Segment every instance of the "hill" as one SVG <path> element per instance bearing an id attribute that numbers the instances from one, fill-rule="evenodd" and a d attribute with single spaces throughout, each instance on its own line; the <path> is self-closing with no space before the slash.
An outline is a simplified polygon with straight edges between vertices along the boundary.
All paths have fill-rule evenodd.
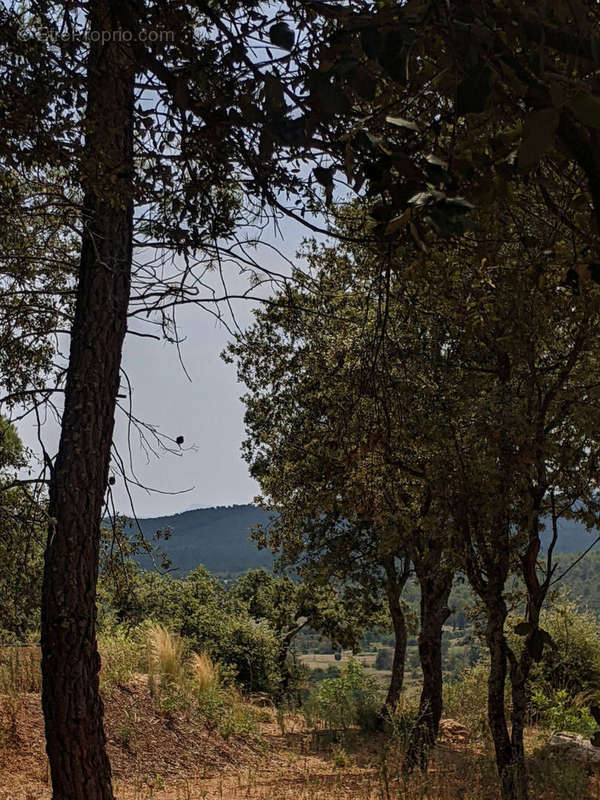
<path id="1" fill-rule="evenodd" d="M 173 567 L 184 574 L 200 564 L 217 574 L 234 574 L 260 567 L 272 568 L 273 558 L 269 551 L 258 549 L 255 544 L 249 541 L 250 529 L 257 524 L 268 524 L 269 516 L 256 506 L 249 504 L 190 510 L 169 516 L 139 519 L 145 537 L 150 538 L 157 529 L 171 528 L 172 537 L 162 544 L 172 562 Z M 559 527 L 559 541 L 556 549 L 557 553 L 580 553 L 593 542 L 595 535 L 586 531 L 584 527 L 570 520 L 562 520 Z M 150 559 L 140 558 L 141 566 L 151 568 Z M 549 540 L 550 532 L 546 531 L 543 535 L 545 542 Z"/>
<path id="2" fill-rule="evenodd" d="M 600 535 L 597 530 L 591 531 L 587 531 L 583 525 L 573 520 L 561 519 L 558 524 L 558 531 L 559 535 L 556 547 L 554 552 L 561 553 L 580 553 L 587 549 L 595 540 Z M 551 532 L 548 524 L 541 537 L 543 544 L 547 546 L 551 538 Z M 594 545 L 596 550 L 600 549 L 600 545 Z"/>
<path id="3" fill-rule="evenodd" d="M 143 534 L 149 539 L 159 529 L 170 528 L 173 532 L 169 539 L 161 542 L 161 547 L 167 553 L 178 573 L 185 573 L 201 564 L 214 573 L 222 575 L 234 574 L 261 567 L 272 568 L 274 556 L 267 550 L 259 550 L 255 544 L 249 541 L 250 529 L 257 524 L 268 524 L 269 515 L 257 507 L 249 504 L 191 510 L 170 516 L 139 519 Z M 151 561 L 146 557 L 140 557 L 139 562 L 143 567 L 151 568 Z"/>

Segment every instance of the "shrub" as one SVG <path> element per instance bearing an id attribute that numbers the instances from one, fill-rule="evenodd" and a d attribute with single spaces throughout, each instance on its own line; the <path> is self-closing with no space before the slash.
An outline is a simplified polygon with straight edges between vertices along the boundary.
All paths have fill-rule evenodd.
<path id="1" fill-rule="evenodd" d="M 600 689 L 600 624 L 597 616 L 586 609 L 582 609 L 564 593 L 558 600 L 541 613 L 541 627 L 551 635 L 555 646 L 545 648 L 541 662 L 533 668 L 531 683 L 542 688 L 556 690 L 565 689 L 572 698 L 583 692 L 588 692 Z"/>
<path id="2" fill-rule="evenodd" d="M 561 730 L 577 733 L 590 737 L 595 733 L 597 727 L 588 709 L 589 702 L 587 696 L 571 697 L 566 689 L 560 689 L 550 694 L 539 687 L 532 692 L 531 703 L 532 707 L 535 711 L 537 720 L 554 731 Z"/>
<path id="3" fill-rule="evenodd" d="M 336 678 L 325 679 L 321 683 L 317 691 L 305 704 L 305 714 L 309 723 L 319 720 L 331 728 L 344 730 L 356 725 L 366 729 L 373 729 L 376 724 L 380 703 L 378 680 L 366 672 L 363 666 L 352 658 Z"/>
<path id="4" fill-rule="evenodd" d="M 235 673 L 236 682 L 247 692 L 260 692 L 276 694 L 283 676 L 279 659 L 279 644 L 272 629 L 263 622 L 258 623 L 247 617 L 229 619 L 225 630 L 223 639 L 219 642 L 218 653 L 219 660 L 232 667 Z"/>
<path id="5" fill-rule="evenodd" d="M 184 661 L 184 644 L 181 638 L 172 633 L 164 626 L 157 624 L 150 627 L 148 635 L 147 646 L 148 670 L 149 675 L 152 675 L 175 682 L 182 676 Z"/>
<path id="6" fill-rule="evenodd" d="M 111 631 L 100 634 L 98 638 L 98 644 L 101 661 L 100 681 L 102 690 L 108 692 L 115 687 L 126 685 L 134 675 L 143 669 L 142 647 L 135 635 L 123 628 L 115 627 Z"/>
<path id="7" fill-rule="evenodd" d="M 458 720 L 475 732 L 485 734 L 487 730 L 487 699 L 489 666 L 484 660 L 464 670 L 461 674 L 459 679 L 444 685 L 444 714 Z M 510 686 L 507 680 L 506 695 L 506 703 L 510 704 Z"/>

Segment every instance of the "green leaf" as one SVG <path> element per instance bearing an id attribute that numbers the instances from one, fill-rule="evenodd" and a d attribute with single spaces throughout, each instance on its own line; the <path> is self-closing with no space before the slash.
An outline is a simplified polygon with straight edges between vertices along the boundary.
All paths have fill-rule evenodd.
<path id="1" fill-rule="evenodd" d="M 406 128 L 414 131 L 419 132 L 419 126 L 415 122 L 401 117 L 387 116 L 385 121 L 396 126 Z"/>
<path id="2" fill-rule="evenodd" d="M 559 112 L 553 107 L 531 113 L 525 120 L 523 131 L 523 137 L 518 154 L 518 166 L 521 171 L 527 171 L 536 165 L 545 152 L 552 148 L 559 119 Z"/>
<path id="3" fill-rule="evenodd" d="M 411 197 L 408 202 L 414 206 L 423 206 L 437 203 L 446 199 L 445 193 L 437 190 L 432 189 L 432 190 L 420 192 Z"/>
<path id="4" fill-rule="evenodd" d="M 445 199 L 444 203 L 444 207 L 454 213 L 465 214 L 471 211 L 476 207 L 473 204 L 466 200 L 466 198 L 457 196 L 458 197 L 450 197 Z"/>
<path id="5" fill-rule="evenodd" d="M 600 129 L 600 98 L 591 94 L 585 92 L 581 92 L 574 97 L 570 104 L 574 114 L 580 122 L 589 127 Z"/>
<path id="6" fill-rule="evenodd" d="M 271 43 L 275 46 L 288 51 L 292 51 L 295 41 L 295 33 L 286 22 L 280 21 L 271 26 L 269 30 L 269 36 Z"/>

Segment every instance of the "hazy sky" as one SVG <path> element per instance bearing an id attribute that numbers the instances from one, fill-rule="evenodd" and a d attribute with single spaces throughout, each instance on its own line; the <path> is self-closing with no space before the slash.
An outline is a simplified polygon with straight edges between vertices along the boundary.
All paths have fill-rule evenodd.
<path id="1" fill-rule="evenodd" d="M 243 407 L 239 399 L 245 388 L 237 383 L 235 366 L 223 362 L 219 356 L 230 337 L 229 331 L 210 314 L 198 308 L 188 307 L 178 312 L 179 332 L 187 338 L 180 348 L 191 383 L 179 362 L 176 347 L 170 344 L 129 335 L 125 346 L 124 365 L 133 386 L 133 412 L 139 418 L 158 427 L 165 433 L 174 437 L 183 434 L 185 441 L 181 455 L 163 454 L 159 460 L 152 455 L 147 459 L 135 433 L 131 436 L 133 464 L 140 482 L 163 492 L 186 492 L 182 494 L 167 494 L 131 488 L 137 516 L 144 517 L 175 513 L 192 508 L 250 502 L 259 489 L 248 474 L 247 465 L 241 458 L 240 447 L 243 436 Z M 287 223 L 282 227 L 284 238 L 268 237 L 288 257 L 293 257 L 307 231 L 299 225 Z M 123 457 L 128 457 L 126 420 L 123 413 L 117 415 L 115 442 Z M 113 490 L 117 510 L 123 513 L 132 513 L 122 479 L 118 478 Z M 250 322 L 252 305 L 247 301 L 238 301 L 233 305 L 237 322 L 243 328 Z M 52 454 L 56 453 L 58 428 L 52 420 L 44 428 L 45 447 Z M 34 420 L 27 420 L 19 428 L 26 445 L 35 446 Z M 286 267 L 277 256 L 265 250 L 263 265 L 283 271 Z M 234 290 L 247 285 L 247 280 L 232 273 L 229 279 Z"/>

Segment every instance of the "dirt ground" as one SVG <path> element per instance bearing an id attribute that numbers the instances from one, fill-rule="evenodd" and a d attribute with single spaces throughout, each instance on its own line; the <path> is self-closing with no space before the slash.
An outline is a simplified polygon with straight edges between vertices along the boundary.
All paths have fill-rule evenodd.
<path id="1" fill-rule="evenodd" d="M 383 735 L 363 735 L 353 731 L 340 741 L 329 732 L 308 730 L 301 715 L 286 715 L 283 731 L 274 711 L 266 713 L 259 735 L 250 739 L 223 738 L 218 732 L 186 718 L 184 714 L 161 715 L 151 704 L 146 681 L 142 677 L 128 687 L 116 690 L 105 702 L 106 731 L 117 800 L 239 800 L 250 798 L 260 800 L 423 800 L 496 800 L 494 764 L 484 745 L 451 734 L 441 741 L 427 775 L 414 778 L 408 785 L 398 775 L 401 756 Z M 44 749 L 43 723 L 39 695 L 27 694 L 14 698 L 0 697 L 0 800 L 51 800 L 48 767 Z M 531 796 L 548 800 L 600 798 L 600 787 L 578 773 L 572 773 L 541 759 L 539 770 L 544 785 Z"/>
<path id="2" fill-rule="evenodd" d="M 157 800 L 188 800 L 222 798 L 281 798 L 368 797 L 374 768 L 356 764 L 345 764 L 343 770 L 332 764 L 332 748 L 327 745 L 316 750 L 313 735 L 307 731 L 301 717 L 288 715 L 283 734 L 273 712 L 271 721 L 264 722 L 259 736 L 250 740 L 224 739 L 215 731 L 194 723 L 181 714 L 161 715 L 152 707 L 145 683 L 141 680 L 132 686 L 118 690 L 106 700 L 105 720 L 116 795 L 121 800 L 153 798 Z M 43 722 L 39 695 L 25 694 L 16 699 L 0 698 L 0 729 L 4 731 L 4 740 L 0 742 L 0 800 L 50 800 L 49 772 L 44 747 Z"/>

